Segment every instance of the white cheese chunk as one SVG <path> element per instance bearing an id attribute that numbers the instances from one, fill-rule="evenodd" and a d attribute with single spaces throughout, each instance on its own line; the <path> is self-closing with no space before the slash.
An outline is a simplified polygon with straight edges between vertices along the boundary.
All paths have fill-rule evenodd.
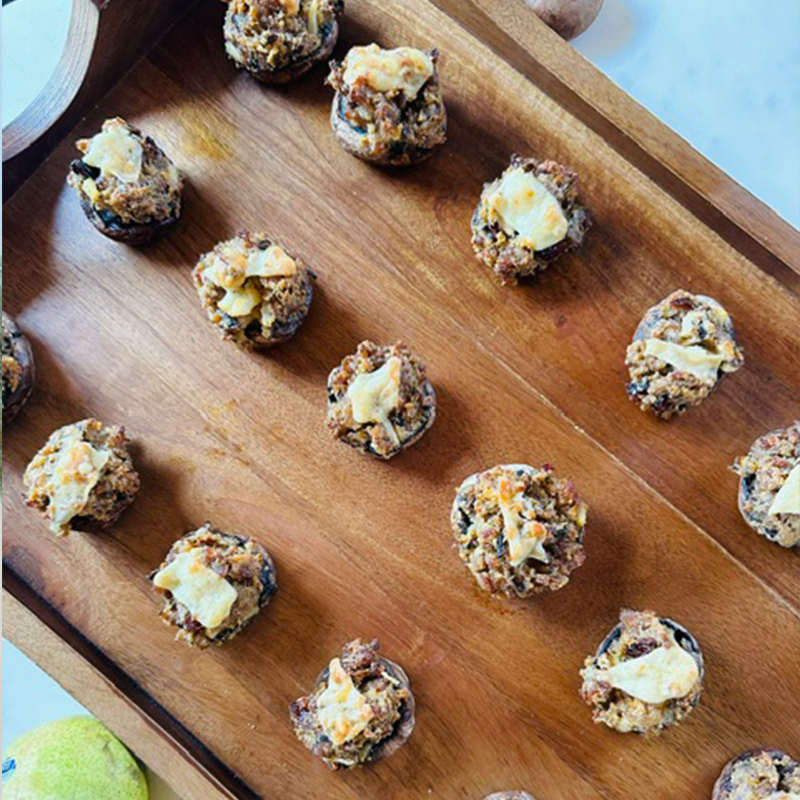
<path id="1" fill-rule="evenodd" d="M 142 145 L 123 123 L 105 124 L 104 129 L 92 138 L 82 160 L 87 164 L 100 170 L 103 176 L 110 175 L 126 183 L 136 182 L 141 174 L 143 155 Z"/>
<path id="2" fill-rule="evenodd" d="M 226 294 L 218 303 L 218 308 L 233 317 L 243 317 L 248 316 L 261 301 L 262 297 L 258 290 L 254 286 L 246 285 L 239 289 L 230 288 L 226 290 Z"/>
<path id="3" fill-rule="evenodd" d="M 792 791 L 788 792 L 782 791 L 776 791 L 765 797 L 764 800 L 800 800 L 800 793 Z"/>
<path id="4" fill-rule="evenodd" d="M 624 661 L 607 669 L 597 671 L 597 678 L 647 703 L 658 704 L 688 695 L 699 677 L 699 670 L 695 657 L 678 645 L 662 646 L 642 656 Z"/>
<path id="5" fill-rule="evenodd" d="M 713 353 L 698 345 L 686 346 L 656 338 L 650 338 L 645 341 L 644 355 L 656 357 L 670 365 L 679 371 L 687 372 L 708 383 L 716 383 L 720 366 L 725 358 L 724 354 Z"/>
<path id="6" fill-rule="evenodd" d="M 352 405 L 352 412 L 354 421 L 361 424 L 374 422 L 382 424 L 394 445 L 399 445 L 399 439 L 388 416 L 397 409 L 400 402 L 400 376 L 402 363 L 400 357 L 392 356 L 380 368 L 372 372 L 357 375 L 348 387 L 347 395 Z"/>
<path id="7" fill-rule="evenodd" d="M 223 244 L 220 251 L 207 268 L 214 283 L 227 289 L 239 289 L 249 277 L 293 277 L 297 271 L 297 263 L 281 247 L 273 245 L 263 250 L 258 248 L 245 248 L 240 240 L 232 240 Z"/>
<path id="8" fill-rule="evenodd" d="M 700 309 L 695 309 L 686 313 L 682 321 L 680 333 L 681 341 L 695 336 L 700 326 L 704 324 L 706 314 Z"/>
<path id="9" fill-rule="evenodd" d="M 513 493 L 511 482 L 508 478 L 502 478 L 500 483 L 499 504 L 503 520 L 504 534 L 509 550 L 509 561 L 515 567 L 520 565 L 529 557 L 547 564 L 551 560 L 544 548 L 544 543 L 547 537 L 547 529 L 539 522 L 525 519 L 521 516 L 524 502 L 524 492 Z"/>
<path id="10" fill-rule="evenodd" d="M 92 203 L 96 203 L 100 198 L 100 194 L 94 178 L 87 178 L 82 181 L 81 186 L 82 191 L 84 192 Z"/>
<path id="11" fill-rule="evenodd" d="M 776 495 L 770 508 L 769 515 L 784 514 L 800 514 L 800 463 L 797 463 L 792 469 L 783 485 Z"/>
<path id="12" fill-rule="evenodd" d="M 313 36 L 316 36 L 319 32 L 320 4 L 320 0 L 311 0 L 307 8 L 306 14 L 309 33 Z"/>
<path id="13" fill-rule="evenodd" d="M 343 81 L 351 87 L 360 79 L 375 91 L 390 94 L 398 93 L 402 91 L 409 100 L 414 100 L 427 81 L 432 77 L 434 70 L 433 61 L 427 53 L 414 48 L 404 47 L 388 50 L 381 49 L 377 44 L 358 46 L 351 48 L 344 61 Z"/>
<path id="14" fill-rule="evenodd" d="M 281 248 L 274 245 L 264 250 L 257 249 L 249 252 L 245 274 L 246 277 L 293 277 L 297 271 L 297 263 Z"/>
<path id="15" fill-rule="evenodd" d="M 563 209 L 558 201 L 533 174 L 522 169 L 513 169 L 506 172 L 499 183 L 489 194 L 486 199 L 489 209 L 496 215 L 503 230 L 521 246 L 537 251 L 546 249 L 562 241 L 567 236 L 568 222 Z"/>
<path id="16" fill-rule="evenodd" d="M 355 686 L 350 676 L 343 668 L 339 659 L 335 658 L 330 662 L 328 684 L 317 700 L 317 716 L 325 733 L 335 745 L 339 746 L 354 738 L 365 729 L 374 715 L 373 709 Z"/>
<path id="17" fill-rule="evenodd" d="M 83 510 L 86 505 L 90 493 L 97 484 L 103 469 L 109 458 L 108 452 L 95 449 L 90 443 L 77 438 L 72 444 L 58 455 L 54 465 L 51 496 L 51 517 L 53 521 L 53 527 L 56 532 L 62 532 L 66 524 Z"/>
<path id="18" fill-rule="evenodd" d="M 194 548 L 179 555 L 153 577 L 154 585 L 170 592 L 176 600 L 188 609 L 189 613 L 207 629 L 217 628 L 229 615 L 237 596 L 237 590 L 233 585 L 202 561 L 203 548 Z"/>

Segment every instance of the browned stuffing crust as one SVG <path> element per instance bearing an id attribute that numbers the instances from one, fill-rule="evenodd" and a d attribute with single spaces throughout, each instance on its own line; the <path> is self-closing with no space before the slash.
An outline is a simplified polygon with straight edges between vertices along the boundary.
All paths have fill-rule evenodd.
<path id="1" fill-rule="evenodd" d="M 338 19 L 344 9 L 344 0 L 297 0 L 297 9 L 293 8 L 294 3 L 277 0 L 225 0 L 228 4 L 223 27 L 226 53 L 236 64 L 264 82 L 279 83 L 290 81 L 304 74 L 316 64 L 328 58 L 332 52 L 338 37 Z"/>
<path id="2" fill-rule="evenodd" d="M 498 179 L 484 185 L 480 200 L 472 217 L 472 246 L 477 257 L 497 274 L 503 283 L 512 282 L 546 268 L 550 263 L 565 253 L 575 250 L 582 244 L 591 225 L 591 220 L 587 208 L 579 202 L 579 181 L 576 171 L 550 160 L 539 162 L 533 158 L 524 158 L 515 154 L 511 158 L 510 165 Z M 533 174 L 558 201 L 564 211 L 568 224 L 566 237 L 556 244 L 544 250 L 536 251 L 518 244 L 515 237 L 505 232 L 497 220 L 492 220 L 486 200 L 508 172 L 515 169 L 522 169 Z"/>
<path id="3" fill-rule="evenodd" d="M 223 340 L 233 342 L 243 348 L 266 348 L 283 342 L 292 337 L 305 320 L 313 298 L 313 273 L 298 259 L 289 256 L 296 266 L 296 273 L 290 276 L 248 277 L 241 286 L 254 287 L 261 297 L 253 311 L 241 316 L 232 316 L 221 309 L 218 304 L 225 297 L 226 289 L 220 285 L 216 271 L 219 266 L 229 271 L 238 269 L 237 260 L 254 250 L 265 250 L 276 245 L 271 237 L 264 233 L 254 233 L 244 230 L 234 239 L 217 244 L 214 249 L 200 258 L 192 273 L 196 289 L 209 318 L 220 329 Z"/>
<path id="4" fill-rule="evenodd" d="M 800 796 L 800 763 L 784 752 L 773 748 L 759 748 L 744 752 L 730 761 L 723 770 L 714 787 L 712 800 L 769 800 L 777 793 L 792 793 Z"/>
<path id="5" fill-rule="evenodd" d="M 427 378 L 425 364 L 400 341 L 383 347 L 370 341 L 363 341 L 358 346 L 355 354 L 347 356 L 330 374 L 328 381 L 328 402 L 327 425 L 333 436 L 360 451 L 384 459 L 389 459 L 418 440 L 433 423 L 436 412 L 436 397 L 433 387 Z M 401 359 L 399 395 L 399 403 L 395 411 L 388 416 L 398 440 L 394 442 L 384 426 L 377 422 L 357 423 L 353 418 L 353 408 L 347 390 L 357 375 L 374 372 L 393 356 Z"/>
<path id="6" fill-rule="evenodd" d="M 630 381 L 627 386 L 628 397 L 644 410 L 651 410 L 661 419 L 669 419 L 702 402 L 716 387 L 724 375 L 738 370 L 744 364 L 744 356 L 736 341 L 733 324 L 730 317 L 721 305 L 710 297 L 677 290 L 656 305 L 649 309 L 640 323 L 627 350 L 625 363 L 629 367 Z M 645 354 L 645 341 L 652 338 L 689 346 L 700 346 L 712 353 L 724 356 L 715 378 L 711 383 L 688 372 L 676 369 L 659 358 Z M 684 321 L 690 313 L 691 317 L 683 330 Z"/>
<path id="7" fill-rule="evenodd" d="M 498 595 L 523 597 L 549 590 L 558 590 L 568 583 L 572 571 L 584 563 L 584 531 L 588 508 L 571 482 L 554 476 L 552 466 L 546 465 L 539 469 L 524 465 L 500 465 L 468 477 L 458 489 L 451 513 L 451 524 L 459 554 L 482 590 Z M 544 562 L 531 556 L 515 567 L 510 558 L 506 524 L 500 503 L 502 497 L 517 503 L 521 521 L 540 525 L 543 536 L 543 548 L 549 560 Z"/>
<path id="8" fill-rule="evenodd" d="M 357 639 L 343 646 L 340 660 L 344 671 L 349 674 L 356 688 L 366 699 L 373 713 L 367 727 L 354 738 L 336 746 L 325 733 L 317 715 L 317 701 L 328 686 L 329 668 L 324 669 L 318 677 L 315 689 L 310 695 L 301 697 L 289 704 L 290 721 L 296 736 L 313 754 L 319 756 L 332 769 L 346 769 L 391 755 L 409 739 L 415 725 L 414 700 L 407 675 L 399 665 L 378 655 L 379 643 L 376 639 L 366 644 Z"/>
<path id="9" fill-rule="evenodd" d="M 59 535 L 68 535 L 71 531 L 98 532 L 109 528 L 132 502 L 140 487 L 140 480 L 127 449 L 129 441 L 125 434 L 125 428 L 118 426 L 105 426 L 97 419 L 90 418 L 56 430 L 34 457 L 26 469 L 23 480 L 28 490 L 26 499 L 29 506 L 38 510 L 46 519 L 51 520 L 52 485 L 55 479 L 54 468 L 60 452 L 77 438 L 108 454 L 108 458 L 82 509 L 59 531 Z"/>
<path id="10" fill-rule="evenodd" d="M 800 545 L 800 514 L 786 513 L 771 515 L 769 509 L 793 468 L 800 462 L 800 420 L 786 428 L 773 431 L 762 436 L 755 441 L 747 455 L 736 459 L 732 469 L 740 476 L 738 504 L 744 519 L 757 533 L 782 546 L 788 548 Z"/>
<path id="11" fill-rule="evenodd" d="M 160 616 L 166 624 L 177 627 L 176 640 L 183 640 L 191 646 L 204 647 L 221 644 L 237 635 L 259 612 L 267 604 L 278 588 L 275 568 L 271 556 L 263 546 L 254 539 L 226 533 L 212 528 L 211 523 L 206 522 L 202 527 L 183 536 L 174 543 L 162 564 L 149 575 L 150 580 L 182 553 L 197 548 L 203 548 L 202 562 L 233 585 L 237 592 L 237 597 L 227 618 L 213 630 L 206 629 L 168 590 L 154 587 L 155 591 L 164 597 L 164 606 Z"/>
<path id="12" fill-rule="evenodd" d="M 429 157 L 446 139 L 447 118 L 440 85 L 438 68 L 439 52 L 435 50 L 426 51 L 433 61 L 434 72 L 413 100 L 408 100 L 404 93 L 388 94 L 374 90 L 363 80 L 359 79 L 351 87 L 344 80 L 345 63 L 332 61 L 327 83 L 335 90 L 331 113 L 331 122 L 334 132 L 345 150 L 363 160 L 383 165 L 402 166 L 417 163 Z"/>
<path id="13" fill-rule="evenodd" d="M 100 169 L 85 163 L 81 158 L 71 162 L 68 183 L 77 193 L 84 213 L 100 232 L 112 239 L 130 244 L 144 244 L 176 222 L 180 215 L 183 178 L 172 162 L 151 137 L 142 135 L 141 131 L 119 117 L 103 123 L 103 131 L 110 125 L 124 125 L 141 144 L 143 149 L 141 176 L 134 182 L 125 182 L 112 175 L 101 176 Z M 76 141 L 76 147 L 85 154 L 89 148 L 91 139 Z M 86 191 L 87 179 L 94 182 L 98 193 L 92 196 Z"/>
<path id="14" fill-rule="evenodd" d="M 674 621 L 659 617 L 652 611 L 635 611 L 626 609 L 621 612 L 621 622 L 609 634 L 598 649 L 596 654 L 587 658 L 581 674 L 584 680 L 580 695 L 592 708 L 593 719 L 621 732 L 630 732 L 642 734 L 657 734 L 685 719 L 698 703 L 702 689 L 703 673 L 703 656 L 698 644 L 687 630 Z M 641 657 L 663 645 L 672 646 L 673 642 L 687 650 L 698 664 L 699 675 L 693 688 L 687 695 L 658 704 L 645 702 L 593 676 L 594 669 L 607 669 L 621 662 Z"/>
<path id="15" fill-rule="evenodd" d="M 19 328 L 11 316 L 2 312 L 2 416 L 3 424 L 7 424 L 13 420 L 27 400 L 32 390 L 35 376 L 35 369 L 32 350 L 29 341 Z"/>

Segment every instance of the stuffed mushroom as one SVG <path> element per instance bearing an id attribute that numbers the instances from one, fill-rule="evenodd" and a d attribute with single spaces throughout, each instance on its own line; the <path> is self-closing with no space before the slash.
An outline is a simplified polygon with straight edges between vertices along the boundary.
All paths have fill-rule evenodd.
<path id="1" fill-rule="evenodd" d="M 588 657 L 581 673 L 583 680 L 581 696 L 592 709 L 593 720 L 623 733 L 656 734 L 679 723 L 687 717 L 698 703 L 702 688 L 704 669 L 703 657 L 699 645 L 687 630 L 672 620 L 660 617 L 650 611 L 626 610 L 621 611 L 621 621 L 608 635 L 594 656 Z"/>
<path id="2" fill-rule="evenodd" d="M 145 243 L 176 222 L 180 215 L 183 176 L 154 140 L 121 118 L 105 120 L 99 133 L 92 138 L 80 140 L 75 144 L 83 156 L 71 163 L 68 183 L 75 189 L 84 213 L 100 232 L 112 239 L 133 245 Z"/>
<path id="3" fill-rule="evenodd" d="M 798 800 L 800 796 L 800 763 L 784 752 L 773 748 L 759 748 L 744 752 L 730 761 L 723 770 L 714 786 L 712 800 Z"/>
<path id="4" fill-rule="evenodd" d="M 230 640 L 249 624 L 277 591 L 276 573 L 273 561 L 266 549 L 254 539 L 215 530 L 208 521 L 202 527 L 183 536 L 174 543 L 161 566 L 149 576 L 156 591 L 165 598 L 161 616 L 165 623 L 177 628 L 176 638 L 194 646 L 204 647 Z"/>
<path id="5" fill-rule="evenodd" d="M 584 532 L 588 509 L 572 483 L 554 476 L 552 466 L 546 465 L 540 469 L 521 465 L 500 465 L 468 477 L 458 489 L 451 513 L 451 525 L 460 557 L 482 590 L 497 595 L 523 597 L 549 590 L 554 592 L 567 584 L 573 571 L 585 562 Z"/>
<path id="6" fill-rule="evenodd" d="M 379 644 L 377 640 L 366 644 L 357 639 L 343 646 L 340 657 L 334 658 L 318 677 L 313 691 L 290 704 L 290 721 L 297 739 L 332 769 L 347 769 L 383 758 L 396 752 L 409 738 L 415 725 L 414 700 L 408 677 L 400 666 L 378 654 Z"/>
<path id="7" fill-rule="evenodd" d="M 11 316 L 3 312 L 2 317 L 2 420 L 4 425 L 12 421 L 24 405 L 32 390 L 35 377 L 35 367 L 32 349 L 29 341 Z"/>
<path id="8" fill-rule="evenodd" d="M 484 800 L 535 800 L 535 798 L 527 792 L 519 790 L 508 790 L 504 791 L 496 792 L 484 798 Z"/>
<path id="9" fill-rule="evenodd" d="M 269 83 L 284 83 L 296 79 L 307 72 L 315 65 L 329 58 L 338 39 L 339 27 L 338 20 L 344 9 L 344 0 L 226 0 L 228 5 L 223 28 L 226 53 L 235 63 L 261 81 Z"/>
<path id="10" fill-rule="evenodd" d="M 762 436 L 755 441 L 747 455 L 737 458 L 732 468 L 740 475 L 738 501 L 739 509 L 744 519 L 756 532 L 769 540 L 787 548 L 800 545 L 800 420 L 786 428 L 773 431 Z"/>
<path id="11" fill-rule="evenodd" d="M 331 114 L 332 128 L 345 150 L 363 160 L 381 165 L 400 166 L 417 163 L 429 157 L 445 140 L 447 118 L 438 75 L 438 50 L 425 51 L 410 47 L 387 49 L 372 45 L 352 47 L 342 62 L 332 62 L 328 83 L 335 91 Z"/>
<path id="12" fill-rule="evenodd" d="M 266 348 L 285 341 L 292 337 L 307 316 L 313 295 L 313 274 L 299 259 L 295 258 L 265 234 L 242 231 L 236 238 L 217 244 L 214 249 L 201 257 L 193 272 L 193 279 L 202 304 L 212 322 L 220 329 L 222 338 L 245 348 Z"/>
<path id="13" fill-rule="evenodd" d="M 423 362 L 401 342 L 382 347 L 368 340 L 359 344 L 355 354 L 348 356 L 330 374 L 328 381 L 328 402 L 327 425 L 334 437 L 362 452 L 384 459 L 389 459 L 417 441 L 433 423 L 436 413 L 436 397 Z"/>
<path id="14" fill-rule="evenodd" d="M 140 487 L 140 481 L 127 448 L 129 441 L 122 426 L 106 426 L 98 420 L 90 418 L 61 428 L 55 431 L 26 468 L 23 478 L 27 491 L 26 499 L 29 506 L 38 510 L 49 523 L 52 531 L 61 537 L 73 531 L 98 532 L 110 527 L 132 502 Z"/>
<path id="15" fill-rule="evenodd" d="M 678 290 L 648 310 L 637 328 L 632 342 L 627 349 L 626 360 L 630 375 L 627 391 L 629 398 L 643 410 L 650 410 L 665 421 L 700 403 L 714 390 L 725 375 L 737 371 L 744 363 L 744 354 L 738 346 L 732 321 L 725 309 L 715 299 Z"/>
<path id="16" fill-rule="evenodd" d="M 485 185 L 472 219 L 472 245 L 476 256 L 496 273 L 503 283 L 512 282 L 546 268 L 552 261 L 581 245 L 590 226 L 589 213 L 579 200 L 577 174 L 572 170 L 553 161 L 538 162 L 534 159 L 514 155 L 508 168 L 494 181 Z"/>

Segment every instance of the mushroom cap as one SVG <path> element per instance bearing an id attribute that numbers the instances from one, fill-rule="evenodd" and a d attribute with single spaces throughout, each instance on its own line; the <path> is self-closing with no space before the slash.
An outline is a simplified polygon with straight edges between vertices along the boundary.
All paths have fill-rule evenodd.
<path id="1" fill-rule="evenodd" d="M 21 372 L 19 384 L 3 406 L 2 419 L 4 425 L 10 423 L 17 415 L 27 400 L 33 388 L 35 380 L 35 363 L 32 348 L 28 339 L 20 329 L 13 317 L 2 311 L 2 326 L 13 336 L 13 354 L 21 368 Z"/>
<path id="2" fill-rule="evenodd" d="M 87 217 L 97 230 L 112 240 L 133 246 L 140 246 L 148 243 L 177 222 L 178 215 L 171 216 L 166 219 L 152 222 L 119 226 L 107 223 L 100 215 L 88 199 L 82 196 L 80 200 L 81 207 Z"/>
<path id="3" fill-rule="evenodd" d="M 410 166 L 423 162 L 432 156 L 438 147 L 426 148 L 404 146 L 399 154 L 388 151 L 381 157 L 373 157 L 366 154 L 362 145 L 362 139 L 363 133 L 352 127 L 343 117 L 341 111 L 342 95 L 336 91 L 332 102 L 331 115 L 331 126 L 339 142 L 345 151 L 362 160 L 380 166 L 398 167 L 403 166 Z M 445 126 L 447 117 L 445 112 Z"/>
<path id="4" fill-rule="evenodd" d="M 527 5 L 550 27 L 564 39 L 569 40 L 578 36 L 590 27 L 597 16 L 603 4 L 603 0 L 526 0 Z"/>

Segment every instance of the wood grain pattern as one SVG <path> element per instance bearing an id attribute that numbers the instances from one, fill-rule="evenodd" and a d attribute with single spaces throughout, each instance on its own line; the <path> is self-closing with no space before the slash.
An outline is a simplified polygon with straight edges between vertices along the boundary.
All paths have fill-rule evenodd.
<path id="1" fill-rule="evenodd" d="M 800 591 L 797 556 L 754 537 L 735 512 L 736 478 L 726 467 L 761 432 L 797 417 L 800 300 L 792 288 L 734 246 L 591 128 L 436 7 L 422 0 L 378 4 L 352 1 L 340 50 L 365 41 L 439 47 L 451 125 L 449 143 L 432 161 L 404 173 L 373 169 L 342 153 L 328 129 L 329 93 L 318 70 L 297 86 L 268 89 L 236 72 L 222 54 L 217 3 L 178 27 L 88 117 L 6 206 L 5 302 L 32 338 L 42 375 L 36 394 L 4 441 L 5 563 L 238 776 L 228 784 L 234 794 L 272 798 L 478 798 L 503 787 L 525 787 L 543 800 L 621 799 L 707 797 L 719 769 L 732 754 L 760 743 L 800 751 Z M 558 473 L 572 477 L 590 503 L 586 563 L 563 591 L 528 602 L 498 603 L 480 596 L 453 550 L 447 515 L 455 488 L 467 474 L 495 462 L 555 462 Z M 700 708 L 682 727 L 656 740 L 633 739 L 594 725 L 578 694 L 580 665 L 614 623 L 620 606 L 651 607 L 686 624 L 704 647 L 709 678 Z M 330 773 L 292 738 L 286 704 L 311 687 L 315 675 L 342 643 L 356 635 L 381 638 L 386 654 L 407 668 L 419 702 L 418 727 L 405 749 L 373 768 L 349 774 Z M 513 151 L 554 158 L 577 168 L 596 224 L 584 249 L 522 287 L 501 288 L 469 251 L 469 218 L 483 183 L 498 174 Z M 172 641 L 145 577 L 176 537 L 207 519 L 228 530 L 259 536 L 275 556 L 281 590 L 260 619 L 227 647 L 200 654 Z M 668 425 L 639 412 L 624 396 L 624 349 L 644 309 L 678 286 L 714 295 L 732 311 L 749 363 L 688 417 Z M 203 317 L 188 274 L 197 256 L 244 225 L 274 231 L 320 274 L 319 293 L 298 337 L 269 355 L 245 354 L 221 342 Z M 171 236 L 139 252 L 115 245 L 93 232 L 63 182 L 74 139 L 121 113 L 158 139 L 188 175 L 185 218 Z M 141 496 L 110 535 L 55 540 L 19 499 L 23 466 L 53 428 L 89 414 L 127 425 L 143 480 Z M 326 375 L 367 336 L 382 341 L 401 337 L 426 359 L 440 402 L 438 421 L 418 445 L 386 465 L 331 442 L 324 427 Z"/>

